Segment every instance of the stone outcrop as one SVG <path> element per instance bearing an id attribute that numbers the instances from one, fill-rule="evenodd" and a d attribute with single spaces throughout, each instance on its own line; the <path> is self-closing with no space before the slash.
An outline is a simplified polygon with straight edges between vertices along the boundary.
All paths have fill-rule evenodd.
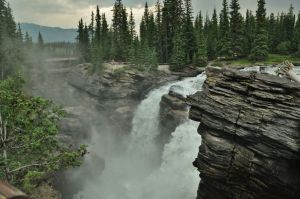
<path id="1" fill-rule="evenodd" d="M 188 116 L 188 106 L 186 102 L 186 98 L 177 92 L 175 91 L 178 89 L 184 89 L 178 86 L 173 86 L 172 88 L 171 86 L 169 93 L 163 96 L 160 103 L 160 122 L 159 124 L 160 134 L 157 139 L 162 145 L 162 146 L 169 141 L 172 132 L 174 132 L 177 127 L 178 126 L 183 122 L 185 121 Z"/>
<path id="2" fill-rule="evenodd" d="M 177 80 L 188 75 L 196 75 L 202 72 L 201 70 L 195 69 L 188 72 L 184 71 L 180 73 L 169 74 L 162 72 L 150 72 L 146 74 L 135 69 L 127 68 L 121 69 L 118 71 L 105 70 L 102 75 L 95 74 L 91 75 L 89 71 L 90 64 L 81 64 L 71 70 L 67 78 L 69 84 L 78 90 L 88 93 L 92 97 L 96 98 L 99 102 L 99 109 L 106 111 L 107 118 L 117 127 L 119 126 L 122 132 L 130 132 L 132 119 L 135 111 L 138 105 L 152 89 L 156 88 L 165 83 Z"/>
<path id="3" fill-rule="evenodd" d="M 191 105 L 190 118 L 200 122 L 199 131 L 202 137 L 202 143 L 200 147 L 198 156 L 194 163 L 200 172 L 201 182 L 199 186 L 197 199 L 295 199 L 300 197 L 300 84 L 287 79 L 265 74 L 260 74 L 252 72 L 242 72 L 230 69 L 207 68 L 207 79 L 203 87 L 203 91 L 189 97 L 187 102 Z"/>

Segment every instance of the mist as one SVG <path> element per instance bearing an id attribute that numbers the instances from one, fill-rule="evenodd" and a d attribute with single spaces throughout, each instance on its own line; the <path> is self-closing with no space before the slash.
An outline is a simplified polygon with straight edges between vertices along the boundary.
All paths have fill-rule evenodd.
<path id="1" fill-rule="evenodd" d="M 68 83 L 68 78 L 74 67 L 73 63 L 61 63 L 41 62 L 41 60 L 31 60 L 34 65 L 26 69 L 27 89 L 32 95 L 42 96 L 64 106 L 68 116 L 62 122 L 62 128 L 61 139 L 71 145 L 88 144 L 88 152 L 81 167 L 70 170 L 57 176 L 56 188 L 63 193 L 63 198 L 82 199 L 92 199 L 96 198 L 111 199 L 119 198 L 130 199 L 163 199 L 167 198 L 182 199 L 192 199 L 196 197 L 199 179 L 197 170 L 193 167 L 192 163 L 197 155 L 198 146 L 201 139 L 197 132 L 197 123 L 187 120 L 173 132 L 169 143 L 162 146 L 155 140 L 159 134 L 159 114 L 161 97 L 169 92 L 170 88 L 175 85 L 181 87 L 181 95 L 186 96 L 192 94 L 201 89 L 205 76 L 201 76 L 167 84 L 151 91 L 139 105 L 132 121 L 132 130 L 130 134 L 123 134 L 108 118 L 105 111 L 99 108 L 99 100 L 85 92 L 75 88 Z"/>

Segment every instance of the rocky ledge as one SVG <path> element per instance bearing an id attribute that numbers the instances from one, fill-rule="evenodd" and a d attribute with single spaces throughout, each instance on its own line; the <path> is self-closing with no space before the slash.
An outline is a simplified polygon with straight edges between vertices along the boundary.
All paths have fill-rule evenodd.
<path id="1" fill-rule="evenodd" d="M 242 72 L 231 69 L 206 68 L 207 79 L 203 87 L 203 91 L 189 97 L 187 102 L 191 105 L 190 118 L 201 123 L 198 130 L 202 137 L 202 143 L 200 147 L 198 156 L 194 163 L 200 172 L 201 182 L 199 186 L 197 199 L 284 199 L 295 199 L 300 197 L 300 84 L 287 79 L 265 74 L 261 74 L 250 72 Z"/>
<path id="2" fill-rule="evenodd" d="M 202 72 L 203 70 L 193 67 L 189 67 L 189 70 L 185 70 L 181 72 L 173 73 L 168 73 L 160 71 L 152 72 L 142 72 L 133 67 L 127 67 L 116 70 L 104 70 L 101 75 L 89 73 L 90 64 L 80 64 L 72 69 L 67 76 L 67 80 L 70 85 L 81 92 L 84 92 L 88 94 L 92 97 L 98 100 L 99 107 L 98 108 L 106 112 L 106 115 L 114 126 L 118 127 L 123 132 L 130 132 L 132 119 L 135 111 L 138 105 L 152 89 L 156 88 L 168 82 L 175 81 L 187 76 L 195 76 Z"/>

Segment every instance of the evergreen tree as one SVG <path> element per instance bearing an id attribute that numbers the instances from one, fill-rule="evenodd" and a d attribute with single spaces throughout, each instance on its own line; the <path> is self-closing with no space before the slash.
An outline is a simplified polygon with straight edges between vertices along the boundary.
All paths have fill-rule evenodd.
<path id="1" fill-rule="evenodd" d="M 206 66 L 207 62 L 207 48 L 205 39 L 204 35 L 203 24 L 203 20 L 201 11 L 197 17 L 197 19 L 195 25 L 196 34 L 197 42 L 197 51 L 195 59 L 195 63 L 199 66 L 201 67 Z"/>
<path id="2" fill-rule="evenodd" d="M 164 58 L 163 53 L 164 55 L 163 47 L 164 49 L 164 44 L 163 42 L 164 38 L 162 26 L 162 6 L 159 0 L 158 0 L 155 7 L 156 7 L 156 13 L 155 23 L 156 29 L 155 40 L 156 51 L 158 56 L 158 60 L 161 62 L 164 62 Z"/>
<path id="3" fill-rule="evenodd" d="M 171 60 L 172 53 L 173 47 L 174 42 L 173 41 L 176 33 L 182 28 L 182 20 L 184 16 L 184 13 L 183 4 L 182 0 L 164 0 L 164 5 L 162 11 L 162 31 L 164 36 L 163 43 L 163 52 L 164 62 L 170 62 Z"/>
<path id="4" fill-rule="evenodd" d="M 104 60 L 108 60 L 110 57 L 111 40 L 109 32 L 109 29 L 105 14 L 103 12 L 101 19 L 102 17 L 102 27 L 101 31 L 102 39 L 102 48 L 103 58 Z"/>
<path id="5" fill-rule="evenodd" d="M 44 42 L 41 32 L 39 32 L 38 35 L 38 45 L 39 49 L 43 49 L 44 47 Z"/>
<path id="6" fill-rule="evenodd" d="M 296 24 L 294 34 L 293 45 L 294 43 L 293 48 L 296 51 L 298 51 L 298 55 L 300 56 L 300 11 L 299 11 Z"/>
<path id="7" fill-rule="evenodd" d="M 150 35 L 149 31 L 150 19 L 150 14 L 148 6 L 148 4 L 146 1 L 144 12 L 140 26 L 140 38 L 142 45 L 149 45 L 150 40 L 148 39 L 150 39 L 149 35 Z"/>
<path id="8" fill-rule="evenodd" d="M 90 61 L 90 44 L 89 33 L 89 29 L 87 25 L 84 26 L 83 34 L 83 38 L 84 52 L 83 57 L 84 55 L 84 60 L 86 61 Z"/>
<path id="9" fill-rule="evenodd" d="M 184 35 L 183 34 L 181 30 L 180 30 L 178 31 L 177 31 L 173 40 L 173 46 L 171 62 L 171 69 L 176 71 L 181 69 L 185 66 L 186 62 L 186 53 L 184 49 L 185 48 L 185 44 L 183 40 L 182 39 Z"/>
<path id="10" fill-rule="evenodd" d="M 260 61 L 262 60 L 266 60 L 268 56 L 268 40 L 266 28 L 266 17 L 265 0 L 258 0 L 258 8 L 256 14 L 256 23 L 257 25 L 256 30 L 256 34 L 254 42 L 254 46 L 251 53 L 251 59 L 254 60 Z"/>
<path id="11" fill-rule="evenodd" d="M 219 50 L 219 55 L 224 57 L 227 58 L 231 57 L 233 53 L 232 54 L 230 36 L 229 17 L 227 0 L 223 0 L 223 8 L 220 15 L 220 31 Z"/>
<path id="12" fill-rule="evenodd" d="M 268 43 L 269 51 L 271 52 L 275 52 L 275 50 L 278 44 L 279 44 L 278 39 L 276 36 L 277 26 L 274 13 L 271 13 L 269 18 L 267 22 L 268 34 Z"/>
<path id="13" fill-rule="evenodd" d="M 127 18 L 127 14 L 126 9 L 123 5 L 122 0 L 116 0 L 113 10 L 113 26 L 112 24 L 113 31 L 112 46 L 113 58 L 119 60 L 126 60 L 128 54 L 128 50 L 130 45 L 130 36 L 128 23 Z"/>
<path id="14" fill-rule="evenodd" d="M 295 20 L 294 8 L 292 4 L 289 9 L 289 11 L 287 15 L 286 16 L 286 23 L 285 27 L 286 27 L 285 29 L 288 42 L 289 40 L 291 43 L 294 37 L 294 32 L 295 22 L 296 18 Z"/>
<path id="15" fill-rule="evenodd" d="M 230 7 L 231 7 L 230 18 L 230 23 L 231 43 L 231 47 L 233 55 L 233 57 L 241 57 L 243 54 L 244 56 L 243 47 L 243 43 L 244 39 L 243 34 L 243 20 L 242 16 L 239 12 L 240 8 L 239 1 L 237 0 L 232 0 Z"/>
<path id="16" fill-rule="evenodd" d="M 98 46 L 102 45 L 100 44 L 101 38 L 101 18 L 99 6 L 97 4 L 96 12 L 95 23 L 96 21 L 95 32 L 95 42 L 97 46 Z"/>
<path id="17" fill-rule="evenodd" d="M 148 33 L 148 44 L 151 49 L 155 48 L 155 43 L 154 39 L 155 41 L 156 29 L 155 20 L 153 12 L 150 12 L 149 18 Z"/>
<path id="18" fill-rule="evenodd" d="M 252 13 L 252 11 L 247 10 L 246 14 L 245 27 L 245 41 L 244 52 L 246 55 L 250 55 L 251 51 L 252 50 L 255 37 L 255 28 L 256 24 L 255 17 Z"/>
<path id="19" fill-rule="evenodd" d="M 89 28 L 85 25 L 84 24 L 82 18 L 79 22 L 78 29 L 78 34 L 77 38 L 78 44 L 78 48 L 82 61 L 90 61 L 90 49 L 89 32 Z M 93 48 L 95 46 L 94 44 Z"/>
<path id="20" fill-rule="evenodd" d="M 31 49 L 32 47 L 32 43 L 33 45 L 32 39 L 29 35 L 27 31 L 25 35 L 25 45 L 27 49 Z"/>
<path id="21" fill-rule="evenodd" d="M 129 26 L 130 38 L 130 42 L 133 43 L 136 37 L 136 29 L 135 31 L 136 27 L 135 22 L 132 10 L 132 8 L 130 12 L 129 22 Z"/>
<path id="22" fill-rule="evenodd" d="M 185 2 L 185 15 L 183 21 L 183 31 L 184 37 L 183 37 L 185 44 L 185 50 L 188 64 L 189 62 L 190 64 L 193 60 L 193 57 L 195 53 L 196 49 L 196 40 L 194 32 L 193 24 L 192 7 L 191 0 L 184 0 Z"/>
<path id="23" fill-rule="evenodd" d="M 207 51 L 208 59 L 211 60 L 216 59 L 217 57 L 218 50 L 217 44 L 218 46 L 218 31 L 219 33 L 218 27 L 218 23 L 217 12 L 215 8 L 214 10 L 211 22 L 210 21 L 209 28 L 207 38 Z"/>
<path id="24" fill-rule="evenodd" d="M 91 22 L 89 26 L 89 32 L 91 39 L 91 43 L 93 44 L 94 43 L 95 29 L 95 18 L 94 13 L 92 10 L 91 18 Z"/>

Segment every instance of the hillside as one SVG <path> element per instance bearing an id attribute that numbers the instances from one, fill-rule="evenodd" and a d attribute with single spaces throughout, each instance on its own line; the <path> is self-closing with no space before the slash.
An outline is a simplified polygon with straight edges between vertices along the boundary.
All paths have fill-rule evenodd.
<path id="1" fill-rule="evenodd" d="M 61 41 L 70 42 L 75 42 L 76 34 L 77 36 L 76 29 L 65 29 L 57 27 L 51 27 L 41 26 L 36 24 L 26 23 L 21 23 L 21 28 L 23 33 L 28 32 L 31 37 L 32 35 L 33 41 L 37 41 L 39 30 L 43 36 L 45 42 L 63 42 Z"/>

